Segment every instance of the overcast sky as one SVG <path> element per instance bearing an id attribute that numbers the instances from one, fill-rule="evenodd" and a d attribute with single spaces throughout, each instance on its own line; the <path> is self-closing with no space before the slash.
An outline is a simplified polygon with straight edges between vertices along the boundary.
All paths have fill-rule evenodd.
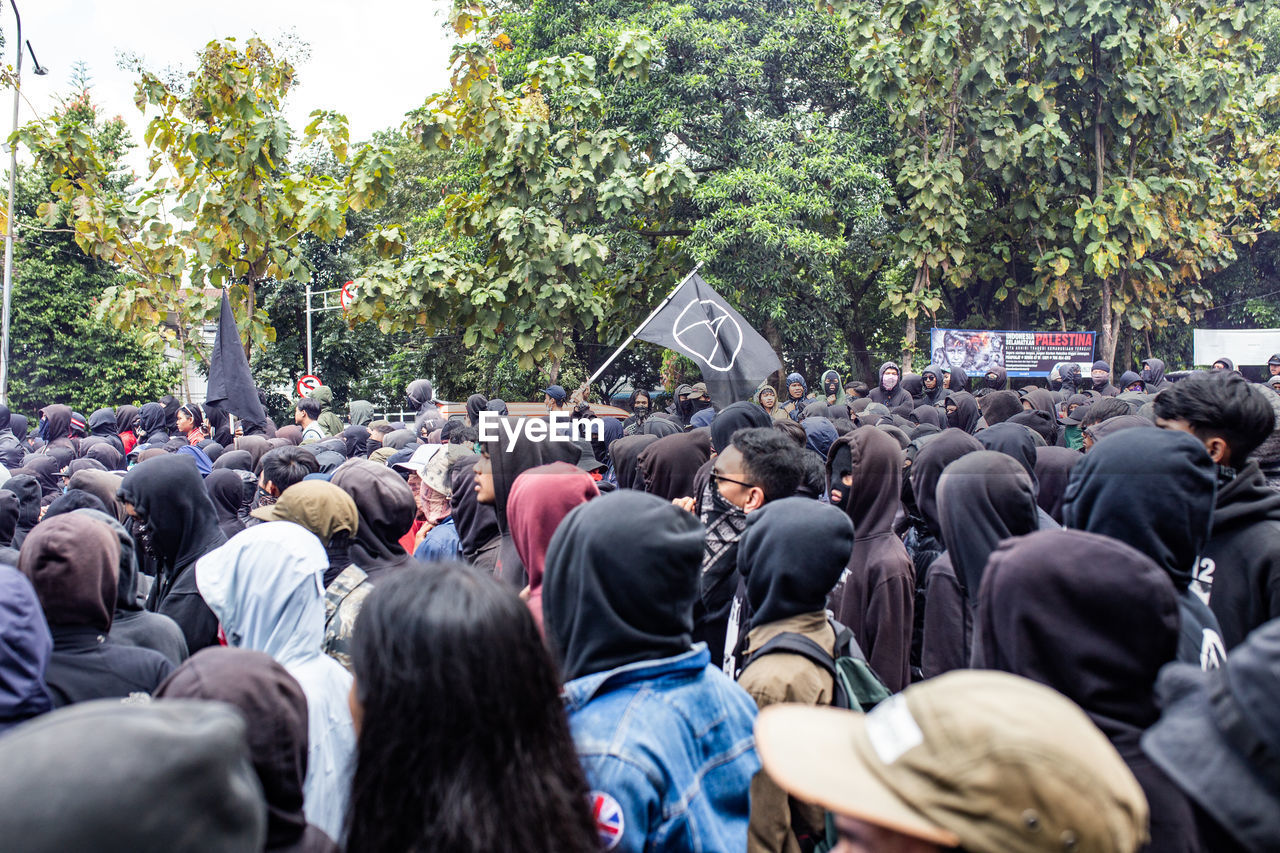
<path id="1" fill-rule="evenodd" d="M 399 126 L 405 112 L 421 104 L 426 96 L 447 86 L 451 30 L 446 32 L 446 0 L 346 0 L 218 0 L 214 3 L 178 0 L 16 0 L 23 17 L 23 38 L 30 41 L 40 64 L 49 69 L 48 76 L 34 76 L 29 53 L 23 58 L 23 94 L 20 121 L 25 123 L 36 113 L 47 116 L 56 107 L 58 97 L 68 95 L 74 63 L 84 62 L 92 79 L 92 94 L 109 116 L 122 115 L 140 144 L 143 123 L 133 102 L 135 75 L 118 67 L 119 53 L 138 54 L 152 70 L 193 66 L 195 51 L 213 38 L 260 36 L 272 44 L 289 33 L 309 46 L 310 58 L 298 65 L 298 85 L 289 97 L 286 113 L 296 132 L 300 132 L 310 111 L 321 106 L 347 115 L 353 142 L 366 139 L 376 130 Z M 3 65 L 14 63 L 15 32 L 12 8 L 4 1 L 0 19 L 6 41 Z M 3 137 L 10 133 L 12 91 L 0 93 Z"/>

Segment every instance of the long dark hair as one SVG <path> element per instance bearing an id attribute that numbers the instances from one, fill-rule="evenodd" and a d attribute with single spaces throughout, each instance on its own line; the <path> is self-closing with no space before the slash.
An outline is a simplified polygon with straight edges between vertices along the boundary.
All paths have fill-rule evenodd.
<path id="1" fill-rule="evenodd" d="M 597 831 L 588 806 L 588 791 L 559 696 L 559 679 L 527 607 L 495 578 L 458 563 L 405 568 L 378 586 L 364 604 L 354 632 L 352 654 L 357 694 L 363 709 L 347 823 L 347 853 L 403 853 L 434 850 L 589 853 L 600 849 Z"/>

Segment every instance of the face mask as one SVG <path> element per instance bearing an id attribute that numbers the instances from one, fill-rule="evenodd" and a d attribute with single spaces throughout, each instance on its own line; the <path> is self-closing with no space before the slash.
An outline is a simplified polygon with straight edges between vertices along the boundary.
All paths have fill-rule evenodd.
<path id="1" fill-rule="evenodd" d="M 1137 383 L 1133 383 L 1128 388 L 1127 386 L 1126 391 L 1135 392 L 1141 392 L 1144 390 L 1143 386 Z"/>
<path id="2" fill-rule="evenodd" d="M 636 405 L 633 409 L 633 414 L 638 418 L 642 419 L 647 416 L 650 408 L 646 405 Z"/>
<path id="3" fill-rule="evenodd" d="M 1150 368 L 1144 368 L 1140 373 L 1141 378 L 1146 382 L 1152 381 Z"/>
<path id="4" fill-rule="evenodd" d="M 988 374 L 986 377 L 987 386 L 992 389 L 999 390 L 1003 384 L 999 378 L 999 377 L 993 374 Z"/>
<path id="5" fill-rule="evenodd" d="M 882 376 L 881 381 L 882 386 L 887 392 L 892 390 L 897 386 L 899 376 L 891 373 L 886 373 Z"/>
<path id="6" fill-rule="evenodd" d="M 135 526 L 133 534 L 135 541 L 144 553 L 157 558 L 162 558 L 154 539 L 154 534 L 147 522 L 139 519 Z"/>
<path id="7" fill-rule="evenodd" d="M 949 408 L 946 413 L 947 421 L 950 427 L 959 428 L 958 409 L 954 408 Z"/>
<path id="8" fill-rule="evenodd" d="M 1092 378 L 1095 389 L 1100 389 L 1108 384 L 1108 377 L 1104 374 L 1100 376 L 1096 374 Z"/>
<path id="9" fill-rule="evenodd" d="M 838 385 L 834 382 L 829 382 L 826 386 L 826 391 L 828 395 L 836 395 L 838 391 Z"/>

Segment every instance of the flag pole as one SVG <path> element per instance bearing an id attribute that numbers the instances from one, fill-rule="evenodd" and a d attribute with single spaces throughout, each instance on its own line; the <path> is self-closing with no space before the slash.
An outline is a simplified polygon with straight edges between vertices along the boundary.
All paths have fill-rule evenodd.
<path id="1" fill-rule="evenodd" d="M 596 381 L 609 366 L 635 339 L 637 334 L 644 329 L 671 300 L 679 289 L 701 268 L 703 262 L 698 262 L 695 266 L 670 292 L 666 297 L 628 337 L 592 375 L 584 384 L 588 386 Z"/>

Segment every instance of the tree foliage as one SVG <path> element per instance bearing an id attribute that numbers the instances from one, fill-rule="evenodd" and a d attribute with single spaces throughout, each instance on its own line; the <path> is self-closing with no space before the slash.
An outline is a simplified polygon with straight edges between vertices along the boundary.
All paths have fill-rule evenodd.
<path id="1" fill-rule="evenodd" d="M 303 234 L 331 240 L 345 233 L 347 212 L 373 206 L 384 200 L 393 172 L 384 150 L 365 145 L 349 160 L 346 119 L 337 113 L 317 111 L 299 141 L 281 111 L 294 81 L 294 68 L 256 37 L 241 45 L 232 40 L 210 42 L 199 54 L 196 67 L 180 85 L 141 68 L 135 103 L 150 116 L 144 138 L 148 156 L 148 174 L 137 191 L 121 192 L 116 160 L 103 150 L 89 127 L 73 113 L 26 126 L 19 135 L 54 178 L 52 189 L 60 202 L 41 206 L 46 225 L 72 224 L 77 245 L 89 256 L 120 268 L 124 281 L 105 290 L 97 312 L 120 328 L 136 331 L 157 348 L 174 339 L 203 357 L 192 331 L 217 316 L 220 288 L 234 286 L 238 321 L 248 342 L 263 346 L 275 336 L 255 298 L 256 284 L 265 279 L 307 281 L 311 274 L 300 247 Z M 290 167 L 291 146 L 300 141 L 304 147 L 316 143 L 346 165 L 343 179 Z"/>
<path id="2" fill-rule="evenodd" d="M 963 291 L 992 285 L 997 301 L 1006 298 L 1047 313 L 1097 308 L 1104 358 L 1113 359 L 1122 321 L 1138 331 L 1194 320 L 1208 304 L 1203 277 L 1235 261 L 1237 247 L 1278 224 L 1274 203 L 1280 175 L 1280 145 L 1261 123 L 1259 107 L 1276 101 L 1276 80 L 1256 77 L 1260 52 L 1249 35 L 1263 7 L 1255 1 L 1223 6 L 1209 0 L 1069 0 L 957 3 L 947 0 L 890 0 L 872 5 L 854 0 L 833 0 L 849 27 L 855 80 L 867 95 L 887 102 L 898 145 L 898 250 L 916 271 L 910 299 L 931 298 L 940 287 Z"/>
<path id="3" fill-rule="evenodd" d="M 383 329 L 459 330 L 466 346 L 511 353 L 523 370 L 550 361 L 550 378 L 555 381 L 575 324 L 592 325 L 603 318 L 609 299 L 646 274 L 648 266 L 613 265 L 613 234 L 657 219 L 675 196 L 690 189 L 694 176 L 680 160 L 657 161 L 636 147 L 629 134 L 603 121 L 595 58 L 575 54 L 542 58 L 528 63 L 521 80 L 510 86 L 498 75 L 493 53 L 502 49 L 500 22 L 477 3 L 458 0 L 450 18 L 461 41 L 454 47 L 452 85 L 411 115 L 407 128 L 413 139 L 426 148 L 458 152 L 473 164 L 475 181 L 451 190 L 438 204 L 446 232 L 440 239 L 370 268 L 358 282 L 361 301 L 354 311 L 358 318 L 376 318 Z M 652 45 L 642 37 L 621 41 L 610 67 L 613 74 L 643 78 L 652 59 Z M 387 227 L 374 236 L 395 254 L 403 248 L 401 230 Z"/>

